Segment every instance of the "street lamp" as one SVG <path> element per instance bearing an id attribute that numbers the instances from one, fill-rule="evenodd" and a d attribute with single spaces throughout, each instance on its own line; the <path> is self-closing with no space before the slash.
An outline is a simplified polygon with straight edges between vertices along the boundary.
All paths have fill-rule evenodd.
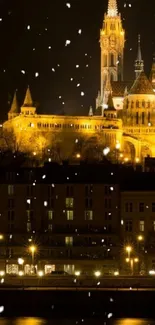
<path id="1" fill-rule="evenodd" d="M 0 240 L 3 240 L 4 238 L 4 237 L 1 233 L 0 235 Z"/>
<path id="2" fill-rule="evenodd" d="M 101 276 L 101 272 L 99 271 L 95 271 L 95 273 L 94 273 L 96 277 L 100 277 Z"/>
<path id="3" fill-rule="evenodd" d="M 18 258 L 18 263 L 19 265 L 23 265 L 24 263 L 24 259 L 20 258 Z"/>
<path id="4" fill-rule="evenodd" d="M 34 255 L 36 251 L 36 246 L 33 245 L 29 247 L 29 249 L 32 255 L 32 266 L 34 263 Z"/>
<path id="5" fill-rule="evenodd" d="M 130 246 L 126 246 L 126 249 L 125 247 L 127 254 L 128 252 L 128 256 L 130 259 L 130 254 L 132 250 L 132 247 Z"/>
<path id="6" fill-rule="evenodd" d="M 144 240 L 144 237 L 141 235 L 140 234 L 137 238 L 137 239 L 139 242 Z"/>

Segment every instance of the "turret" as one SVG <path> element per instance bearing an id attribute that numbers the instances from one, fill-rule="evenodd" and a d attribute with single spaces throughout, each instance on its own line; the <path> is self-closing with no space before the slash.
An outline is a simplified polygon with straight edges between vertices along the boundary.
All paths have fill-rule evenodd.
<path id="1" fill-rule="evenodd" d="M 19 106 L 18 104 L 16 90 L 15 92 L 12 103 L 10 110 L 8 114 L 8 118 L 9 120 L 14 118 L 19 115 Z"/>
<path id="2" fill-rule="evenodd" d="M 104 110 L 104 117 L 108 118 L 109 119 L 117 118 L 117 112 L 114 106 L 112 95 L 111 92 L 109 95 L 107 104 L 108 108 Z"/>
<path id="3" fill-rule="evenodd" d="M 34 106 L 30 90 L 29 85 L 28 88 L 26 92 L 26 96 L 25 97 L 24 102 L 21 108 L 21 113 L 24 115 L 35 115 L 36 111 L 36 107 L 34 107 Z"/>
<path id="4" fill-rule="evenodd" d="M 154 54 L 153 59 L 152 70 L 151 68 L 150 79 L 149 77 L 151 84 L 152 82 L 152 86 L 155 93 L 155 52 Z"/>
<path id="5" fill-rule="evenodd" d="M 89 111 L 88 116 L 93 116 L 93 109 L 91 105 Z"/>
<path id="6" fill-rule="evenodd" d="M 142 60 L 141 47 L 141 42 L 140 35 L 138 35 L 138 48 L 137 59 L 135 61 L 135 70 L 136 80 L 137 78 L 140 74 L 143 70 L 144 72 L 144 61 Z"/>

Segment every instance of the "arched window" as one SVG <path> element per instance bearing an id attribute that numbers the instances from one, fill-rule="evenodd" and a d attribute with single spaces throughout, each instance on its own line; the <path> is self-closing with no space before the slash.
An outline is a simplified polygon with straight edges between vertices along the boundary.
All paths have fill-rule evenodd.
<path id="1" fill-rule="evenodd" d="M 150 123 L 150 112 L 148 112 L 148 123 Z"/>
<path id="2" fill-rule="evenodd" d="M 142 104 L 142 108 L 145 108 L 145 101 L 143 99 Z"/>
<path id="3" fill-rule="evenodd" d="M 110 75 L 110 81 L 114 81 L 114 76 L 112 72 Z"/>
<path id="4" fill-rule="evenodd" d="M 137 99 L 136 104 L 136 108 L 139 108 L 139 101 Z"/>
<path id="5" fill-rule="evenodd" d="M 135 102 L 131 101 L 131 108 L 134 108 L 134 103 Z"/>
<path id="6" fill-rule="evenodd" d="M 136 113 L 136 124 L 138 124 L 139 120 L 139 115 L 137 111 Z"/>
<path id="7" fill-rule="evenodd" d="M 105 54 L 103 54 L 103 63 L 104 67 L 107 67 L 107 55 Z"/>
<path id="8" fill-rule="evenodd" d="M 127 110 L 129 107 L 129 100 L 127 98 L 126 105 Z"/>
<path id="9" fill-rule="evenodd" d="M 144 112 L 142 112 L 142 113 L 142 124 L 144 124 L 145 120 L 144 122 L 145 116 Z"/>
<path id="10" fill-rule="evenodd" d="M 148 102 L 148 106 L 146 107 L 150 108 L 151 106 L 149 100 Z"/>
<path id="11" fill-rule="evenodd" d="M 115 64 L 114 58 L 114 54 L 112 52 L 110 55 L 110 66 L 112 66 L 112 68 Z"/>

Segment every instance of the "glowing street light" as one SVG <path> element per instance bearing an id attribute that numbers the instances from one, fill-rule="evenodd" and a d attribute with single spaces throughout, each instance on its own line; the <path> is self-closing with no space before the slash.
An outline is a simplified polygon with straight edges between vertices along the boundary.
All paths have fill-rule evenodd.
<path id="1" fill-rule="evenodd" d="M 40 270 L 39 272 L 38 270 L 38 276 L 41 277 L 44 275 L 44 272 Z"/>
<path id="2" fill-rule="evenodd" d="M 0 240 L 3 240 L 4 238 L 4 237 L 1 233 L 0 235 Z"/>
<path id="3" fill-rule="evenodd" d="M 29 249 L 32 255 L 32 266 L 34 263 L 34 255 L 36 251 L 36 246 L 33 245 L 29 247 Z"/>
<path id="4" fill-rule="evenodd" d="M 75 276 L 80 276 L 81 272 L 79 271 L 75 271 Z"/>
<path id="5" fill-rule="evenodd" d="M 23 265 L 24 263 L 24 259 L 20 258 L 18 258 L 18 263 L 19 265 Z"/>
<path id="6" fill-rule="evenodd" d="M 143 241 L 144 239 L 145 238 L 141 235 L 140 234 L 137 238 L 138 241 Z"/>
<path id="7" fill-rule="evenodd" d="M 95 271 L 94 275 L 97 277 L 100 277 L 101 276 L 101 272 L 99 271 Z"/>
<path id="8" fill-rule="evenodd" d="M 81 158 L 81 154 L 79 153 L 77 153 L 76 156 L 77 159 L 80 159 Z"/>

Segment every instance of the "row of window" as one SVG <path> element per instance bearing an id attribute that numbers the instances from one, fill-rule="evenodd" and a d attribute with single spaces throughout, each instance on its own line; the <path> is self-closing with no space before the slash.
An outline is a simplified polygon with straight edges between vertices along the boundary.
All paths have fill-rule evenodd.
<path id="1" fill-rule="evenodd" d="M 106 128 L 106 126 L 104 125 L 96 125 L 84 124 L 78 125 L 80 124 L 62 124 L 52 123 L 54 124 L 46 123 L 37 123 L 37 127 L 40 128 L 52 128 L 59 129 L 63 128 L 74 129 L 78 130 L 79 129 L 93 129 L 97 130 Z"/>
<path id="2" fill-rule="evenodd" d="M 128 232 L 132 232 L 133 230 L 133 221 L 131 220 L 126 220 L 125 223 L 125 231 Z M 139 223 L 139 230 L 140 232 L 144 232 L 145 230 L 145 222 L 144 220 L 140 220 Z M 152 230 L 155 231 L 155 221 L 152 221 Z"/>
<path id="3" fill-rule="evenodd" d="M 138 204 L 138 212 L 145 212 L 145 209 L 147 209 L 150 207 L 147 205 L 144 204 L 146 203 L 141 202 L 139 203 Z M 126 202 L 125 205 L 125 212 L 133 212 L 133 203 L 131 202 Z M 152 202 L 151 208 L 152 212 L 155 212 L 155 202 Z"/>
<path id="4" fill-rule="evenodd" d="M 139 101 L 137 100 L 136 102 L 127 100 L 126 103 L 126 108 L 150 108 L 151 106 L 151 102 L 149 101 L 145 102 L 147 101 L 141 100 L 143 101 Z"/>

